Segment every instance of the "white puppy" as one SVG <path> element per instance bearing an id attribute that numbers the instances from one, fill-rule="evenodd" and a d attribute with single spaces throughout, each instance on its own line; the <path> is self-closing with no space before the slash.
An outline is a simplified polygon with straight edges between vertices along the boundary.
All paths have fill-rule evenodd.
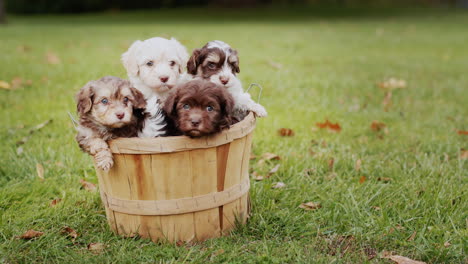
<path id="1" fill-rule="evenodd" d="M 247 111 L 251 111 L 260 117 L 264 117 L 268 115 L 264 107 L 252 100 L 249 93 L 244 92 L 241 81 L 237 78 L 236 74 L 240 72 L 238 55 L 236 50 L 233 50 L 229 45 L 224 42 L 215 40 L 208 43 L 200 49 L 195 49 L 187 64 L 188 73 L 192 74 L 196 78 L 203 78 L 227 88 L 235 100 L 234 115 L 239 119 L 243 119 Z"/>
<path id="2" fill-rule="evenodd" d="M 188 54 L 185 47 L 174 38 L 168 39 L 156 37 L 141 41 L 137 39 L 122 56 L 122 62 L 127 72 L 130 81 L 134 87 L 143 93 L 147 102 L 147 110 L 149 117 L 145 122 L 143 130 L 139 133 L 139 137 L 154 137 L 162 135 L 165 126 L 164 117 L 161 111 L 160 104 L 163 104 L 167 97 L 171 88 L 177 84 L 183 74 L 188 58 Z"/>

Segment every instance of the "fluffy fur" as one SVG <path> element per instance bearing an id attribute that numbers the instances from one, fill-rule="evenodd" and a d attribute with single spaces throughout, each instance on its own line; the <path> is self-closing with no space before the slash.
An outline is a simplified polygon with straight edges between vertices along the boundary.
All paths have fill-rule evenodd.
<path id="1" fill-rule="evenodd" d="M 187 64 L 188 73 L 196 77 L 211 81 L 226 88 L 234 99 L 235 104 L 234 108 L 236 117 L 240 120 L 244 118 L 248 111 L 254 112 L 257 116 L 262 117 L 268 116 L 264 107 L 252 100 L 250 94 L 244 92 L 242 86 L 241 81 L 237 78 L 237 74 L 240 73 L 239 60 L 237 51 L 232 49 L 229 45 L 221 41 L 216 40 L 208 43 L 200 49 L 195 49 L 192 54 Z"/>
<path id="2" fill-rule="evenodd" d="M 136 40 L 122 56 L 122 62 L 127 72 L 129 78 L 133 86 L 142 92 L 148 102 L 147 112 L 149 113 L 149 117 L 145 122 L 144 129 L 139 133 L 139 137 L 155 137 L 164 135 L 164 128 L 166 127 L 160 105 L 166 100 L 169 92 L 179 81 L 184 72 L 184 68 L 187 62 L 188 54 L 184 46 L 179 43 L 176 39 L 172 38 L 170 40 L 160 37 L 156 37 L 142 41 Z"/>
<path id="3" fill-rule="evenodd" d="M 197 137 L 206 136 L 220 131 L 229 127 L 232 123 L 232 113 L 234 105 L 233 97 L 221 86 L 205 80 L 193 80 L 176 87 L 175 91 L 169 96 L 164 105 L 164 110 L 173 121 L 175 129 L 185 135 L 192 137 Z"/>
<path id="4" fill-rule="evenodd" d="M 112 155 L 106 141 L 118 137 L 135 137 L 142 128 L 145 117 L 144 110 L 146 106 L 146 102 L 142 93 L 131 86 L 129 81 L 115 77 L 107 76 L 95 81 L 91 81 L 81 88 L 76 97 L 79 122 L 76 139 L 81 149 L 93 156 L 97 167 L 107 171 L 112 167 L 113 163 Z"/>

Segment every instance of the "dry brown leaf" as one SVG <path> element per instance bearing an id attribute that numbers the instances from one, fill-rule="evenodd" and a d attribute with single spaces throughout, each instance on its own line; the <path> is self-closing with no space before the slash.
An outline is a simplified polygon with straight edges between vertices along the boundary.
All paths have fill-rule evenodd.
<path id="1" fill-rule="evenodd" d="M 385 128 L 387 126 L 383 123 L 375 120 L 373 121 L 372 122 L 370 127 L 372 131 L 378 132 Z"/>
<path id="2" fill-rule="evenodd" d="M 4 89 L 9 90 L 11 89 L 11 85 L 7 82 L 2 80 L 0 80 L 0 89 Z"/>
<path id="3" fill-rule="evenodd" d="M 271 187 L 274 189 L 278 189 L 286 187 L 286 184 L 282 182 L 277 182 L 276 184 Z"/>
<path id="4" fill-rule="evenodd" d="M 276 69 L 280 69 L 284 66 L 282 64 L 275 62 L 271 60 L 268 60 L 268 64 L 272 67 Z"/>
<path id="5" fill-rule="evenodd" d="M 44 180 L 44 169 L 42 165 L 38 163 L 36 164 L 36 168 L 37 176 L 42 180 Z"/>
<path id="6" fill-rule="evenodd" d="M 320 203 L 316 202 L 306 202 L 308 203 L 303 203 L 298 207 L 303 209 L 306 210 L 316 210 L 321 208 L 322 207 Z"/>
<path id="7" fill-rule="evenodd" d="M 97 189 L 95 184 L 88 182 L 82 179 L 80 179 L 80 184 L 81 182 L 82 188 L 84 188 L 86 190 L 91 192 L 95 192 Z"/>
<path id="8" fill-rule="evenodd" d="M 407 84 L 405 80 L 397 79 L 392 77 L 385 81 L 378 83 L 378 85 L 381 89 L 386 90 L 402 89 L 407 87 Z"/>
<path id="9" fill-rule="evenodd" d="M 373 209 L 377 211 L 380 211 L 382 209 L 380 207 L 376 206 L 372 206 L 372 210 Z"/>
<path id="10" fill-rule="evenodd" d="M 279 170 L 280 164 L 278 164 L 270 170 L 268 174 L 270 176 L 275 173 Z"/>
<path id="11" fill-rule="evenodd" d="M 295 135 L 293 134 L 295 134 L 293 130 L 288 128 L 280 128 L 278 131 L 279 135 L 283 137 L 290 137 Z"/>
<path id="12" fill-rule="evenodd" d="M 468 150 L 462 149 L 460 151 L 460 159 L 468 159 Z"/>
<path id="13" fill-rule="evenodd" d="M 316 126 L 322 129 L 327 129 L 332 132 L 340 132 L 342 128 L 341 127 L 339 124 L 340 123 L 331 123 L 327 118 L 326 121 L 323 123 L 316 123 Z"/>
<path id="14" fill-rule="evenodd" d="M 78 237 L 78 233 L 73 229 L 67 226 L 66 226 L 62 228 L 62 233 L 65 234 L 66 234 L 72 238 L 72 241 L 76 241 L 74 240 Z M 89 248 L 89 245 L 88 246 Z"/>
<path id="15" fill-rule="evenodd" d="M 19 238 L 28 240 L 34 238 L 42 236 L 45 233 L 38 231 L 36 231 L 32 229 L 30 230 L 29 230 L 22 234 Z"/>
<path id="16" fill-rule="evenodd" d="M 22 154 L 24 151 L 23 147 L 18 147 L 16 151 L 16 152 L 18 156 Z"/>
<path id="17" fill-rule="evenodd" d="M 360 184 L 363 184 L 366 180 L 367 179 L 366 176 L 360 176 L 359 181 Z"/>
<path id="18" fill-rule="evenodd" d="M 460 135 L 468 135 L 468 131 L 459 130 L 456 132 Z"/>
<path id="19" fill-rule="evenodd" d="M 377 181 L 387 182 L 390 182 L 392 179 L 388 177 L 379 177 L 378 176 Z"/>
<path id="20" fill-rule="evenodd" d="M 334 162 L 335 162 L 334 158 L 332 158 L 328 160 L 328 166 L 330 171 L 333 171 L 334 166 Z"/>
<path id="21" fill-rule="evenodd" d="M 11 82 L 11 88 L 13 89 L 17 89 L 22 87 L 23 83 L 23 82 L 22 78 L 18 77 L 14 77 Z"/>
<path id="22" fill-rule="evenodd" d="M 17 51 L 20 52 L 25 53 L 31 51 L 31 47 L 26 45 L 20 45 L 17 47 Z"/>
<path id="23" fill-rule="evenodd" d="M 91 243 L 87 245 L 87 248 L 88 250 L 93 252 L 96 253 L 102 252 L 106 247 L 106 245 L 102 243 Z"/>
<path id="24" fill-rule="evenodd" d="M 53 200 L 50 202 L 50 207 L 54 207 L 55 206 L 60 202 L 61 202 L 62 199 L 58 198 Z"/>
<path id="25" fill-rule="evenodd" d="M 47 63 L 55 65 L 60 64 L 61 62 L 60 58 L 54 53 L 52 52 L 48 52 L 46 55 L 46 59 Z"/>
<path id="26" fill-rule="evenodd" d="M 356 161 L 355 168 L 356 171 L 360 171 L 361 170 L 361 166 L 362 162 L 361 159 L 359 159 Z"/>
<path id="27" fill-rule="evenodd" d="M 451 243 L 447 241 L 444 243 L 444 247 L 446 247 L 446 248 L 451 246 Z"/>
<path id="28" fill-rule="evenodd" d="M 417 261 L 411 259 L 406 257 L 395 255 L 391 255 L 387 256 L 384 256 L 384 258 L 387 258 L 393 261 L 398 264 L 426 264 L 425 262 Z"/>
<path id="29" fill-rule="evenodd" d="M 417 233 L 418 232 L 414 231 L 411 236 L 406 240 L 409 241 L 413 241 L 415 238 Z"/>
<path id="30" fill-rule="evenodd" d="M 253 172 L 252 175 L 252 177 L 255 179 L 253 180 L 260 181 L 264 180 L 265 177 L 261 175 L 260 176 L 257 172 Z"/>
<path id="31" fill-rule="evenodd" d="M 251 154 L 249 158 L 249 160 L 253 160 L 257 158 L 257 156 L 253 154 Z"/>
<path id="32" fill-rule="evenodd" d="M 368 259 L 368 260 L 372 260 L 373 259 L 378 255 L 376 249 L 372 248 L 370 248 L 366 247 L 365 249 L 364 247 L 364 252 Z"/>
<path id="33" fill-rule="evenodd" d="M 264 153 L 262 156 L 262 159 L 267 160 L 279 160 L 281 159 L 280 156 L 276 155 L 277 154 L 270 153 L 266 152 L 268 153 Z"/>

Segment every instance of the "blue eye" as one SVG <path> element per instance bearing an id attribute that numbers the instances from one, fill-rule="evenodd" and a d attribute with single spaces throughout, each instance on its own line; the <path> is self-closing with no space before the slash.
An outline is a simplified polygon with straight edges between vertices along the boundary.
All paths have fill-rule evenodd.
<path id="1" fill-rule="evenodd" d="M 210 112 L 214 110 L 215 109 L 211 106 L 209 106 L 205 109 L 209 112 Z"/>
<path id="2" fill-rule="evenodd" d="M 183 105 L 183 108 L 186 110 L 190 109 L 190 106 L 188 104 L 184 104 L 186 105 Z"/>
<path id="3" fill-rule="evenodd" d="M 105 105 L 106 104 L 108 103 L 108 99 L 105 98 L 101 100 L 101 103 Z"/>
<path id="4" fill-rule="evenodd" d="M 123 99 L 124 103 L 128 102 L 130 100 L 126 97 Z"/>

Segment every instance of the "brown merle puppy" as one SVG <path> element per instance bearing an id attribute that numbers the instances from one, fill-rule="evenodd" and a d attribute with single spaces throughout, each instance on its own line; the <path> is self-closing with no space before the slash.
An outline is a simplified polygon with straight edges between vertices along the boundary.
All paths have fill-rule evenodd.
<path id="1" fill-rule="evenodd" d="M 232 123 L 232 113 L 234 104 L 232 96 L 222 87 L 214 83 L 204 80 L 193 80 L 188 82 L 178 85 L 173 92 L 168 97 L 163 108 L 166 113 L 173 121 L 173 125 L 177 132 L 173 134 L 183 134 L 192 137 L 197 137 L 206 136 L 220 131 L 229 127 Z"/>
<path id="2" fill-rule="evenodd" d="M 97 167 L 104 170 L 109 170 L 113 164 L 112 154 L 106 141 L 118 137 L 136 137 L 138 133 L 142 129 L 145 116 L 143 111 L 146 106 L 146 102 L 142 93 L 131 86 L 129 81 L 111 76 L 107 76 L 95 81 L 88 82 L 79 92 L 76 97 L 77 103 L 77 109 L 79 117 L 79 125 L 77 128 L 78 133 L 76 139 L 81 149 L 94 157 Z"/>
<path id="3" fill-rule="evenodd" d="M 236 75 L 240 72 L 238 52 L 230 47 L 227 43 L 216 40 L 207 43 L 206 45 L 199 49 L 194 50 L 187 64 L 188 73 L 192 75 L 195 78 L 200 78 L 208 80 L 221 86 L 227 90 L 232 96 L 235 102 L 234 109 L 234 115 L 241 121 L 247 114 L 250 111 L 254 112 L 257 116 L 262 117 L 268 116 L 264 107 L 252 100 L 249 93 L 244 92 L 241 81 Z"/>

